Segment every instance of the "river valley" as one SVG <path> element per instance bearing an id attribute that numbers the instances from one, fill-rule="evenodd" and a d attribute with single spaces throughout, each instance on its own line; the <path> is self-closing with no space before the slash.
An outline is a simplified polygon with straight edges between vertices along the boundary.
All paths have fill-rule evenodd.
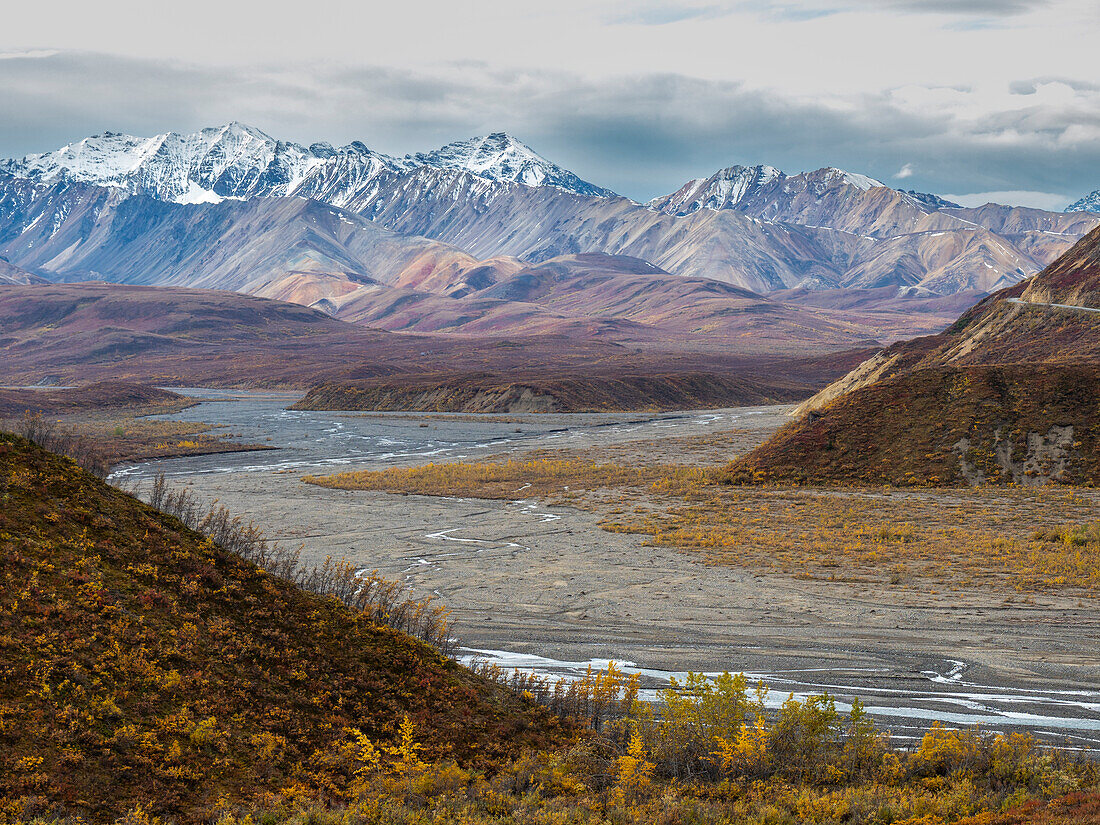
<path id="1" fill-rule="evenodd" d="M 611 659 L 642 676 L 643 688 L 651 692 L 686 671 L 743 672 L 768 684 L 771 701 L 828 691 L 845 710 L 856 695 L 901 744 L 919 735 L 935 719 L 949 725 L 1032 731 L 1053 744 L 1072 748 L 1100 746 L 1100 609 L 1096 600 L 1050 594 L 1026 604 L 976 590 L 928 593 L 916 588 L 891 590 L 859 582 L 804 581 L 775 571 L 704 565 L 688 552 L 648 545 L 643 536 L 601 530 L 599 512 L 525 497 L 521 485 L 507 501 L 325 489 L 300 482 L 304 474 L 522 454 L 535 449 L 608 447 L 675 453 L 684 438 L 736 430 L 748 449 L 786 422 L 785 406 L 651 414 L 481 416 L 287 411 L 297 395 L 185 390 L 203 402 L 170 418 L 206 422 L 246 441 L 270 444 L 276 450 L 160 460 L 117 468 L 111 480 L 140 490 L 158 472 L 261 526 L 275 540 L 303 548 L 303 561 L 316 564 L 329 555 L 404 581 L 419 595 L 436 595 L 453 611 L 464 654 L 529 672 L 572 678 Z"/>

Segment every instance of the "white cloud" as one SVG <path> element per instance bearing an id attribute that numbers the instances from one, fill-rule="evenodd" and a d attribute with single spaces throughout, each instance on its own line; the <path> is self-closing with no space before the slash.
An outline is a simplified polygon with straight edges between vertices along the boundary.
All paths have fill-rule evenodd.
<path id="1" fill-rule="evenodd" d="M 912 177 L 914 173 L 914 169 L 912 163 L 905 163 L 893 176 L 894 179 L 901 180 Z"/>
<path id="2" fill-rule="evenodd" d="M 51 57 L 56 55 L 60 52 L 55 49 L 27 49 L 24 50 L 0 51 L 0 60 L 9 60 L 38 59 Z"/>

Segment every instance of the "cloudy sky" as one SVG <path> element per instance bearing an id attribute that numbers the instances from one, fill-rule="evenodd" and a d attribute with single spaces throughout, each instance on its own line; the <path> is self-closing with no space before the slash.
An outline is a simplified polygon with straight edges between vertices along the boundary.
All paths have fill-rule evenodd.
<path id="1" fill-rule="evenodd" d="M 125 0 L 61 1 L 49 5 L 23 3 L 6 10 L 0 48 L 0 156 L 22 156 L 107 130 L 145 135 L 242 120 L 285 140 L 345 143 L 356 138 L 381 151 L 400 155 L 476 134 L 506 130 L 588 179 L 640 200 L 674 190 L 684 181 L 732 164 L 769 163 L 790 172 L 830 165 L 869 174 L 895 186 L 952 195 L 970 205 L 991 200 L 1057 209 L 1100 186 L 1100 5 L 1094 0 L 581 0 L 391 0 L 384 2 L 194 0 L 173 5 Z"/>

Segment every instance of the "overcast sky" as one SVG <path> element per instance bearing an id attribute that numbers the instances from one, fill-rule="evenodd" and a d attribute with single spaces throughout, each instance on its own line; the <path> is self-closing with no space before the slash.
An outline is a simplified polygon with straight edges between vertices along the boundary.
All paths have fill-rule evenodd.
<path id="1" fill-rule="evenodd" d="M 1058 209 L 1100 186 L 1100 7 L 1097 0 L 663 0 L 542 0 L 393 0 L 385 2 L 191 0 L 182 4 L 63 0 L 49 5 L 22 3 L 6 9 L 0 40 L 0 156 L 22 156 L 107 130 L 147 135 L 242 120 L 284 140 L 343 144 L 355 139 L 397 155 L 492 131 L 506 130 L 585 178 L 639 200 L 672 191 L 685 181 L 728 165 L 767 163 L 792 172 L 832 165 L 874 176 L 893 186 L 951 195 L 969 204 L 993 200 Z"/>

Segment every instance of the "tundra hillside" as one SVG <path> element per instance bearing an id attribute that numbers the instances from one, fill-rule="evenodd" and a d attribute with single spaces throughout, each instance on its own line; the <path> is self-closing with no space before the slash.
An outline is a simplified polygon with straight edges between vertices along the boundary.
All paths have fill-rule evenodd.
<path id="1" fill-rule="evenodd" d="M 727 470 L 731 480 L 916 484 L 973 484 L 990 482 L 1095 484 L 1100 478 L 1100 300 L 1100 230 L 1094 230 L 1038 276 L 987 298 L 942 334 L 896 345 L 877 354 L 797 409 L 801 417 L 758 449 L 732 463 Z"/>

